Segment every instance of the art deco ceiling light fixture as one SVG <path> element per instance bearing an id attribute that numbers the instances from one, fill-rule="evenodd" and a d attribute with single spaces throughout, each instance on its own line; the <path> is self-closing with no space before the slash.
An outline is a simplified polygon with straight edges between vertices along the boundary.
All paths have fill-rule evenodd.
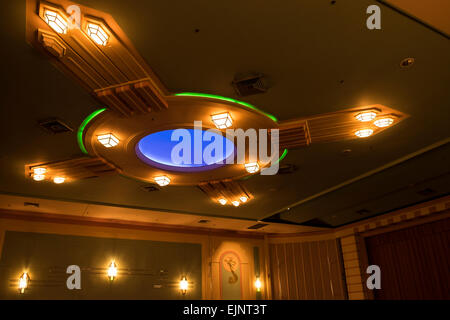
<path id="1" fill-rule="evenodd" d="M 224 113 L 216 114 L 211 116 L 211 118 L 217 129 L 225 129 L 231 127 L 233 123 L 231 116 L 228 111 Z"/>
<path id="2" fill-rule="evenodd" d="M 53 178 L 53 182 L 56 184 L 60 184 L 65 182 L 65 178 L 63 177 L 57 176 Z"/>
<path id="3" fill-rule="evenodd" d="M 116 173 L 146 182 L 154 182 L 160 185 L 198 186 L 216 204 L 238 206 L 254 198 L 245 187 L 245 179 L 271 164 L 255 158 L 243 165 L 234 161 L 223 161 L 236 159 L 236 141 L 227 138 L 224 131 L 215 132 L 214 140 L 221 141 L 227 151 L 221 154 L 217 162 L 195 161 L 194 156 L 186 161 L 175 161 L 170 157 L 174 144 L 170 137 L 177 129 L 181 129 L 192 138 L 204 136 L 211 127 L 223 130 L 232 127 L 260 130 L 279 133 L 279 158 L 272 161 L 284 161 L 288 149 L 305 148 L 312 144 L 332 142 L 371 136 L 387 130 L 407 118 L 406 114 L 383 105 L 377 104 L 348 108 L 334 112 L 280 121 L 273 115 L 247 102 L 216 95 L 190 92 L 173 93 L 168 90 L 133 46 L 129 38 L 109 14 L 78 4 L 81 12 L 80 28 L 70 28 L 63 9 L 67 1 L 54 0 L 50 3 L 36 0 L 27 0 L 26 39 L 32 46 L 48 53 L 47 57 L 64 73 L 78 81 L 103 107 L 89 115 L 80 125 L 77 134 L 77 140 L 83 157 L 61 160 L 49 159 L 45 162 L 27 164 L 24 171 L 28 178 L 38 181 L 46 180 L 46 174 L 56 182 L 67 182 Z M 205 129 L 193 129 L 194 121 L 202 121 Z M 387 120 L 395 113 L 395 122 Z M 46 168 L 44 172 L 34 171 L 38 168 Z M 202 145 L 203 152 L 207 145 Z"/>
<path id="4" fill-rule="evenodd" d="M 255 173 L 259 171 L 259 167 L 260 168 L 258 163 L 256 162 L 250 162 L 252 163 L 247 163 L 244 165 L 247 172 L 250 173 Z"/>
<path id="5" fill-rule="evenodd" d="M 366 112 L 362 112 L 356 115 L 355 118 L 359 121 L 364 122 L 368 122 L 373 120 L 377 117 L 377 113 L 376 113 L 373 111 L 370 111 Z"/>
<path id="6" fill-rule="evenodd" d="M 373 130 L 371 129 L 363 129 L 356 131 L 355 134 L 357 136 L 360 138 L 365 138 L 371 136 L 373 134 Z"/>
<path id="7" fill-rule="evenodd" d="M 380 128 L 387 127 L 393 124 L 394 123 L 394 119 L 390 117 L 388 117 L 384 118 L 378 119 L 374 121 L 374 125 Z"/>
<path id="8" fill-rule="evenodd" d="M 111 133 L 107 133 L 109 134 L 105 134 L 97 136 L 97 140 L 104 146 L 107 148 L 109 148 L 117 146 L 119 144 L 120 140 L 115 136 Z"/>
<path id="9" fill-rule="evenodd" d="M 154 181 L 160 186 L 165 186 L 169 185 L 170 181 L 170 179 L 166 176 L 158 176 L 154 178 Z"/>
<path id="10" fill-rule="evenodd" d="M 87 31 L 88 35 L 92 38 L 93 41 L 99 45 L 105 46 L 107 44 L 109 37 L 108 35 L 103 29 L 100 25 L 93 23 L 88 23 L 87 26 Z"/>
<path id="11" fill-rule="evenodd" d="M 58 33 L 62 34 L 66 34 L 68 29 L 68 25 L 67 20 L 60 15 L 57 11 L 52 11 L 48 9 L 44 9 L 44 17 L 46 22 L 52 29 Z"/>

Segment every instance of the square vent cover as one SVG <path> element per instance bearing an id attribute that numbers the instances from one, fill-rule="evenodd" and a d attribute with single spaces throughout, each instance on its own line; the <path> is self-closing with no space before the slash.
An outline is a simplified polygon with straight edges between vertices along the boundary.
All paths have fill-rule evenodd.
<path id="1" fill-rule="evenodd" d="M 50 118 L 52 119 L 48 119 L 40 121 L 39 122 L 39 126 L 45 130 L 47 132 L 52 134 L 56 134 L 68 132 L 72 132 L 74 130 L 73 129 L 62 121 L 56 118 Z"/>
<path id="2" fill-rule="evenodd" d="M 237 94 L 242 97 L 245 96 L 253 95 L 267 92 L 268 88 L 263 76 L 260 74 L 254 74 L 252 75 L 248 75 L 243 77 L 237 78 L 232 82 L 232 86 L 233 86 Z"/>

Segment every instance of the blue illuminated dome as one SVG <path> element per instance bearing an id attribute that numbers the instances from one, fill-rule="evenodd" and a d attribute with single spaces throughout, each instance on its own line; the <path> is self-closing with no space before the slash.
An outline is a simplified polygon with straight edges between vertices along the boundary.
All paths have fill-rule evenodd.
<path id="1" fill-rule="evenodd" d="M 224 165 L 226 159 L 234 156 L 235 147 L 233 142 L 218 133 L 196 129 L 173 129 L 156 132 L 143 137 L 136 145 L 136 153 L 139 159 L 152 166 L 167 170 L 188 172 L 203 171 L 214 169 Z M 203 155 L 206 147 L 213 143 L 217 143 L 224 148 L 217 150 L 220 153 L 216 155 L 213 150 L 212 155 L 216 161 L 208 164 L 208 160 L 201 157 L 201 163 L 195 163 L 194 158 L 195 148 L 196 144 L 201 145 L 201 154 Z M 181 142 L 186 146 L 190 146 L 190 161 L 177 163 L 176 159 L 172 159 L 172 152 L 176 147 L 179 152 Z M 176 134 L 181 132 L 183 133 L 183 138 Z M 182 156 L 184 151 L 176 153 Z M 189 153 L 189 148 L 184 149 Z M 185 141 L 186 135 L 188 139 Z M 189 154 L 186 154 L 187 159 Z"/>

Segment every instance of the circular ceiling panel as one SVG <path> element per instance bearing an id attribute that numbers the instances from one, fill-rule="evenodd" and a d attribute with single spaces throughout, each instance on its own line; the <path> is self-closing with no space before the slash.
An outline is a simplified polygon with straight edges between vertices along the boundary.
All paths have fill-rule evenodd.
<path id="1" fill-rule="evenodd" d="M 145 136 L 136 145 L 136 153 L 139 159 L 148 164 L 163 169 L 184 172 L 204 171 L 218 168 L 226 163 L 226 159 L 234 157 L 234 143 L 218 132 L 195 129 L 173 129 L 155 132 Z"/>

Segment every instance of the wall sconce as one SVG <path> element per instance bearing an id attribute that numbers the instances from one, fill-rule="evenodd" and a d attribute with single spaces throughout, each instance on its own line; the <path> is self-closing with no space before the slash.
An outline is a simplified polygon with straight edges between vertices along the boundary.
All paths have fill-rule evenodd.
<path id="1" fill-rule="evenodd" d="M 170 183 L 170 179 L 166 176 L 156 176 L 158 177 L 154 177 L 154 181 L 160 186 L 165 186 L 169 184 Z"/>
<path id="2" fill-rule="evenodd" d="M 45 21 L 52 29 L 58 33 L 63 34 L 67 33 L 68 28 L 68 24 L 66 20 L 60 14 L 55 11 L 50 10 L 48 9 L 44 9 L 44 14 L 43 14 Z"/>
<path id="3" fill-rule="evenodd" d="M 261 292 L 262 283 L 259 277 L 257 277 L 254 284 L 257 292 Z"/>
<path id="4" fill-rule="evenodd" d="M 227 203 L 227 199 L 223 198 L 221 198 L 217 201 L 221 204 L 224 205 Z"/>
<path id="5" fill-rule="evenodd" d="M 240 200 L 242 203 L 246 203 L 248 201 L 248 197 L 246 196 L 242 196 L 241 195 Z"/>
<path id="6" fill-rule="evenodd" d="M 87 26 L 87 32 L 93 41 L 99 45 L 103 45 L 104 46 L 106 45 L 109 38 L 108 34 L 106 33 L 100 25 L 93 23 L 88 23 Z"/>
<path id="7" fill-rule="evenodd" d="M 259 169 L 260 168 L 258 163 L 256 162 L 250 162 L 252 163 L 248 163 L 244 164 L 245 168 L 248 173 L 254 173 L 258 171 Z"/>
<path id="8" fill-rule="evenodd" d="M 225 113 L 223 113 L 212 115 L 211 118 L 213 122 L 218 129 L 224 129 L 232 126 L 232 119 L 229 113 L 227 112 Z"/>
<path id="9" fill-rule="evenodd" d="M 112 261 L 108 269 L 107 274 L 111 282 L 112 281 L 117 277 L 118 270 L 117 269 L 117 264 L 116 266 L 115 261 Z"/>
<path id="10" fill-rule="evenodd" d="M 186 277 L 184 277 L 186 276 L 182 277 L 179 283 L 179 287 L 182 294 L 183 295 L 185 295 L 188 289 L 188 282 Z"/>
<path id="11" fill-rule="evenodd" d="M 104 146 L 107 148 L 115 147 L 120 141 L 118 138 L 111 133 L 107 133 L 109 134 L 105 134 L 97 136 L 98 141 Z"/>
<path id="12" fill-rule="evenodd" d="M 236 200 L 232 201 L 232 204 L 236 207 L 238 207 L 240 204 L 240 202 Z"/>
<path id="13" fill-rule="evenodd" d="M 27 272 L 25 272 L 20 276 L 19 281 L 18 287 L 20 295 L 21 294 L 23 294 L 28 287 L 30 280 L 30 278 Z"/>

